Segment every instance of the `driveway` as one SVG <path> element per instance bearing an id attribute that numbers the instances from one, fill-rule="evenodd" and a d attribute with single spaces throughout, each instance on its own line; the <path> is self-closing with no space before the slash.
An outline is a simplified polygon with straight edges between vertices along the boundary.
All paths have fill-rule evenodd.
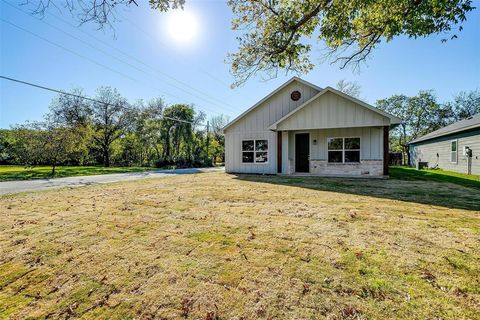
<path id="1" fill-rule="evenodd" d="M 0 182 L 0 194 L 8 194 L 44 190 L 55 188 L 68 187 L 78 187 L 96 184 L 108 183 L 122 181 L 128 181 L 149 178 L 163 178 L 169 176 L 184 174 L 190 174 L 217 171 L 223 171 L 225 167 L 211 167 L 207 168 L 193 168 L 185 169 L 163 170 L 144 172 L 138 172 L 122 173 L 98 175 L 67 177 L 63 178 L 45 179 Z"/>

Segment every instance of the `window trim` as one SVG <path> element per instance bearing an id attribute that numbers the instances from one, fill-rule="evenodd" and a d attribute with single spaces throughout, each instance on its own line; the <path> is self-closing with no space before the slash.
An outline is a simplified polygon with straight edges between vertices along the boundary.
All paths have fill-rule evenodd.
<path id="1" fill-rule="evenodd" d="M 450 140 L 450 163 L 458 163 L 458 152 L 459 150 L 458 139 L 452 139 L 454 140 Z M 452 150 L 452 142 L 455 142 L 456 147 L 456 151 L 453 151 Z M 452 156 L 453 152 L 455 152 L 455 161 L 452 161 Z"/>
<path id="2" fill-rule="evenodd" d="M 270 142 L 268 138 L 262 138 L 258 139 L 242 139 L 241 142 L 241 163 L 250 165 L 253 164 L 263 165 L 269 163 L 270 156 L 269 151 Z M 258 140 L 263 140 L 267 141 L 267 150 L 265 151 L 257 151 L 256 148 L 256 141 L 260 141 Z M 257 162 L 256 159 L 256 153 L 258 152 L 267 153 L 267 161 L 265 162 Z M 243 153 L 245 152 L 253 152 L 253 162 L 244 162 L 243 159 Z M 253 141 L 253 150 L 251 151 L 244 151 L 243 148 L 243 142 L 246 141 Z"/>
<path id="3" fill-rule="evenodd" d="M 357 164 L 361 163 L 361 137 L 359 136 L 337 136 L 335 137 L 327 137 L 326 142 L 326 146 L 327 152 L 326 156 L 327 160 L 327 164 L 334 164 L 332 165 L 339 164 Z M 358 138 L 360 142 L 360 148 L 358 149 L 345 149 L 345 139 L 349 139 L 347 138 Z M 359 161 L 357 162 L 345 162 L 345 151 L 359 151 Z M 328 161 L 329 157 L 328 156 L 329 151 L 341 151 L 342 153 L 342 162 L 332 162 Z M 329 139 L 342 139 L 342 149 L 341 149 L 333 150 L 335 149 L 330 150 L 328 146 Z"/>

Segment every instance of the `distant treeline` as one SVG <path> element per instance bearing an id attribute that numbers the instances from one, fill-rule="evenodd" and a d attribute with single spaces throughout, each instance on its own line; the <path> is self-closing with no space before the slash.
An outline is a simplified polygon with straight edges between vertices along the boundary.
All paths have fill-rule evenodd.
<path id="1" fill-rule="evenodd" d="M 223 115 L 212 117 L 207 128 L 207 120 L 204 112 L 196 110 L 191 105 L 183 104 L 166 105 L 160 97 L 146 102 L 141 100 L 131 104 L 115 89 L 108 87 L 99 87 L 93 99 L 85 97 L 82 89 L 74 89 L 66 94 L 60 94 L 52 100 L 49 111 L 44 117 L 44 121 L 30 122 L 13 126 L 11 129 L 0 130 L 0 164 L 17 164 L 26 166 L 51 165 L 53 174 L 56 166 L 63 165 L 145 166 L 163 167 L 172 165 L 181 166 L 209 166 L 215 163 L 224 161 L 224 139 L 220 129 L 229 121 L 227 117 Z"/>
<path id="2" fill-rule="evenodd" d="M 195 110 L 192 105 L 178 104 L 168 106 L 159 98 L 146 102 L 141 100 L 131 104 L 114 89 L 109 87 L 100 87 L 94 99 L 86 98 L 81 89 L 75 89 L 67 94 L 61 94 L 54 98 L 43 121 L 17 125 L 8 130 L 0 130 L 0 164 L 18 164 L 26 166 L 51 165 L 53 173 L 56 165 L 149 166 L 161 167 L 170 166 L 207 166 L 224 161 L 224 138 L 220 130 L 227 124 L 229 119 L 223 115 L 212 117 L 209 121 L 209 129 L 205 125 L 207 121 L 205 113 Z M 420 91 L 416 96 L 396 95 L 377 101 L 375 106 L 403 119 L 403 123 L 396 127 L 390 134 L 390 151 L 401 152 L 404 164 L 408 163 L 408 143 L 416 138 L 452 123 L 469 117 L 480 112 L 480 89 L 467 92 L 460 92 L 450 101 L 441 104 L 432 90 Z M 355 96 L 359 95 L 359 88 L 354 87 L 355 92 L 349 92 L 344 83 L 342 91 Z"/>
<path id="3" fill-rule="evenodd" d="M 401 94 L 392 96 L 388 98 L 376 101 L 376 107 L 386 111 L 401 118 L 404 121 L 390 133 L 390 150 L 394 152 L 401 152 L 403 156 L 403 164 L 410 164 L 409 160 L 408 145 L 410 141 L 455 122 L 466 119 L 476 114 L 480 113 L 480 90 L 464 91 L 455 95 L 452 100 L 444 103 L 439 102 L 433 90 L 420 90 L 416 96 L 408 96 Z"/>

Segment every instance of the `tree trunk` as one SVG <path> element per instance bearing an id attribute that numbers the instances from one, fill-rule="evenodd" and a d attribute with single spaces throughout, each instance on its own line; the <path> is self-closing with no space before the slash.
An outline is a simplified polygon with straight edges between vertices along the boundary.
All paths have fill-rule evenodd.
<path id="1" fill-rule="evenodd" d="M 165 143 L 164 156 L 166 160 L 169 160 L 170 158 L 170 136 L 169 131 L 166 136 Z"/>
<path id="2" fill-rule="evenodd" d="M 56 163 L 52 164 L 52 169 L 51 174 L 53 178 L 55 175 L 55 171 L 56 165 L 54 164 Z"/>
<path id="3" fill-rule="evenodd" d="M 110 167 L 110 154 L 108 148 L 109 147 L 104 147 L 104 166 L 106 167 Z"/>
<path id="4" fill-rule="evenodd" d="M 176 135 L 177 141 L 176 140 L 175 150 L 175 154 L 178 160 L 180 153 L 180 149 L 181 139 L 179 135 Z"/>
<path id="5" fill-rule="evenodd" d="M 405 148 L 407 156 L 407 166 L 410 166 L 411 164 L 411 156 L 409 150 L 409 146 L 407 145 L 406 144 Z"/>
<path id="6" fill-rule="evenodd" d="M 410 164 L 408 151 L 407 140 L 406 125 L 404 124 L 402 124 L 402 128 L 403 136 L 404 137 L 400 136 L 400 145 L 402 145 L 402 164 L 409 166 Z M 402 137 L 403 139 L 403 145 L 402 142 Z M 407 163 L 404 162 L 407 160 Z"/>

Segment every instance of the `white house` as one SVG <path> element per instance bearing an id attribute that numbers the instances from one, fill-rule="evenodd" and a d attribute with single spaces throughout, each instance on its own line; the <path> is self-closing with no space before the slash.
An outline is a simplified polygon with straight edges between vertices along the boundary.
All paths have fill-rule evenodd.
<path id="1" fill-rule="evenodd" d="M 380 176 L 388 174 L 388 140 L 390 127 L 400 123 L 400 119 L 355 98 L 329 87 L 323 89 L 297 77 L 293 77 L 224 127 L 225 141 L 225 172 L 234 173 L 288 174 L 299 174 L 345 176 Z"/>
<path id="2" fill-rule="evenodd" d="M 418 138 L 410 142 L 409 147 L 411 166 L 417 166 L 419 162 L 424 162 L 428 167 L 470 174 L 480 174 L 480 114 L 478 114 L 440 129 Z"/>

